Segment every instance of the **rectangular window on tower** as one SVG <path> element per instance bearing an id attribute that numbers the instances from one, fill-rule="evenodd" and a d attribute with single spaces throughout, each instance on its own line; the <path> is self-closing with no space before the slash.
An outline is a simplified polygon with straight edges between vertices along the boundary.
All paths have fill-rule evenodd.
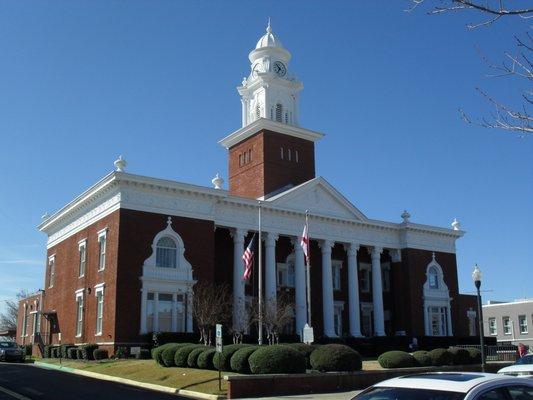
<path id="1" fill-rule="evenodd" d="M 98 234 L 99 259 L 98 270 L 98 271 L 102 271 L 105 269 L 106 255 L 106 245 L 107 239 L 106 241 L 107 228 L 106 228 L 101 231 Z"/>
<path id="2" fill-rule="evenodd" d="M 283 160 L 284 158 L 284 150 L 282 146 L 280 149 L 280 159 Z"/>
<path id="3" fill-rule="evenodd" d="M 86 241 L 85 239 L 79 242 L 79 276 L 80 278 L 84 276 L 85 275 L 86 259 Z"/>
<path id="4" fill-rule="evenodd" d="M 299 154 L 298 150 L 295 150 L 295 159 L 296 163 L 299 163 Z"/>

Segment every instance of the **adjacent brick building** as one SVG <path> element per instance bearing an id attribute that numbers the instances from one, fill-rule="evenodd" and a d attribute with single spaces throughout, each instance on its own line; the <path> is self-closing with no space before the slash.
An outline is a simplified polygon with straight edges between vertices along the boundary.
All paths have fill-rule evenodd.
<path id="1" fill-rule="evenodd" d="M 71 343 L 95 343 L 111 348 L 144 344 L 149 333 L 157 331 L 194 332 L 195 326 L 192 311 L 194 285 L 198 282 L 226 283 L 233 291 L 233 326 L 238 329 L 246 314 L 246 306 L 258 293 L 257 251 L 254 275 L 247 283 L 242 280 L 243 269 L 242 254 L 258 226 L 259 206 L 262 214 L 264 301 L 273 302 L 283 294 L 293 302 L 294 320 L 285 327 L 286 333 L 300 334 L 307 320 L 306 289 L 306 266 L 299 240 L 308 210 L 310 237 L 310 276 L 312 323 L 316 337 L 367 336 L 475 336 L 475 297 L 458 294 L 455 241 L 463 235 L 456 221 L 451 229 L 413 223 L 405 212 L 400 223 L 369 219 L 323 178 L 315 175 L 315 143 L 324 135 L 298 126 L 298 98 L 302 85 L 288 70 L 290 55 L 269 28 L 250 55 L 251 73 L 238 89 L 242 99 L 243 127 L 222 139 L 219 143 L 228 149 L 229 190 L 221 189 L 222 181 L 217 175 L 211 188 L 126 173 L 124 159 L 115 161 L 116 169 L 40 224 L 39 229 L 48 236 L 45 290 L 20 302 L 18 342 L 48 344 Z M 32 328 L 30 313 L 41 323 Z"/>

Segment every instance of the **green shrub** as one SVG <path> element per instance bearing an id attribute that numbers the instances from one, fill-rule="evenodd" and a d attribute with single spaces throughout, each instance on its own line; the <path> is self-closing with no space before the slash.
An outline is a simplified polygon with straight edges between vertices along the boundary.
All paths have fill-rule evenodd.
<path id="1" fill-rule="evenodd" d="M 431 361 L 431 365 L 434 366 L 452 365 L 453 363 L 453 355 L 447 350 L 442 348 L 438 348 L 432 350 L 428 352 L 428 356 L 430 357 Z"/>
<path id="2" fill-rule="evenodd" d="M 170 347 L 179 346 L 178 348 L 183 346 L 190 345 L 192 344 L 190 343 L 166 343 L 166 344 L 153 348 L 151 354 L 152 354 L 152 358 L 160 365 L 165 366 L 165 365 L 162 358 L 162 352 L 168 348 Z"/>
<path id="3" fill-rule="evenodd" d="M 72 347 L 67 350 L 67 352 L 68 358 L 73 360 L 77 359 L 78 349 L 76 347 Z"/>
<path id="4" fill-rule="evenodd" d="M 23 354 L 26 356 L 30 356 L 31 358 L 32 352 L 32 346 L 31 344 L 27 344 L 22 346 Z"/>
<path id="5" fill-rule="evenodd" d="M 96 348 L 98 349 L 94 349 L 93 354 L 93 358 L 98 361 L 99 360 L 108 359 L 108 351 L 104 349 L 100 349 Z"/>
<path id="6" fill-rule="evenodd" d="M 174 361 L 174 357 L 177 350 L 183 347 L 182 345 L 178 344 L 173 344 L 171 345 L 164 345 L 166 346 L 160 354 L 160 356 L 162 363 L 161 365 L 165 367 L 172 367 L 176 366 L 175 362 Z"/>
<path id="7" fill-rule="evenodd" d="M 201 347 L 198 347 L 192 350 L 189 354 L 187 359 L 187 363 L 188 367 L 194 368 L 198 368 L 198 366 L 197 361 L 199 356 L 202 352 L 206 350 L 205 346 Z"/>
<path id="8" fill-rule="evenodd" d="M 306 363 L 304 355 L 300 352 L 286 345 L 272 345 L 268 346 L 262 346 L 257 349 L 250 355 L 249 360 L 250 371 L 254 374 L 294 373 L 304 373 L 306 370 Z"/>
<path id="9" fill-rule="evenodd" d="M 478 364 L 481 363 L 481 353 L 480 349 L 471 347 L 466 349 L 469 353 L 470 363 L 474 364 Z"/>
<path id="10" fill-rule="evenodd" d="M 471 363 L 470 354 L 466 349 L 458 347 L 450 347 L 448 350 L 452 355 L 454 365 L 465 365 Z"/>
<path id="11" fill-rule="evenodd" d="M 358 352 L 347 346 L 339 344 L 328 344 L 319 347 L 312 352 L 310 358 L 312 368 L 321 371 L 356 371 L 362 369 L 362 362 L 361 357 Z"/>
<path id="12" fill-rule="evenodd" d="M 205 346 L 201 344 L 189 344 L 189 345 L 181 347 L 175 352 L 174 360 L 175 366 L 180 367 L 187 367 L 188 355 L 189 357 L 190 352 L 197 348 L 205 348 Z"/>
<path id="13" fill-rule="evenodd" d="M 214 369 L 213 360 L 214 354 L 215 356 L 216 350 L 213 348 L 207 348 L 209 349 L 203 351 L 198 357 L 197 362 L 198 368 L 205 369 Z"/>
<path id="14" fill-rule="evenodd" d="M 213 359 L 213 364 L 215 369 L 219 369 L 225 371 L 229 371 L 231 367 L 230 366 L 230 360 L 233 354 L 238 350 L 250 346 L 246 344 L 232 344 L 223 347 L 223 351 L 221 353 L 217 352 Z"/>
<path id="15" fill-rule="evenodd" d="M 51 357 L 54 358 L 60 358 L 60 348 L 58 346 L 54 346 L 51 350 Z"/>
<path id="16" fill-rule="evenodd" d="M 76 347 L 72 344 L 62 344 L 60 347 L 61 358 L 68 358 L 68 349 L 74 347 Z"/>
<path id="17" fill-rule="evenodd" d="M 146 359 L 150 359 L 151 357 L 151 355 L 150 350 L 146 349 L 140 349 L 140 352 L 137 354 L 135 356 L 136 359 L 141 359 L 145 360 Z"/>
<path id="18" fill-rule="evenodd" d="M 427 351 L 421 350 L 417 351 L 415 351 L 412 355 L 417 363 L 418 366 L 423 367 L 431 366 L 432 365 L 432 361 Z"/>
<path id="19" fill-rule="evenodd" d="M 94 344 L 87 344 L 80 346 L 81 348 L 82 356 L 81 358 L 85 360 L 94 360 L 94 355 L 93 357 L 94 350 L 98 348 L 98 345 Z"/>
<path id="20" fill-rule="evenodd" d="M 129 354 L 129 348 L 124 346 L 119 346 L 121 347 L 118 347 L 116 352 L 115 354 L 115 358 L 120 359 L 124 359 L 128 358 Z"/>
<path id="21" fill-rule="evenodd" d="M 393 350 L 395 351 L 389 351 L 382 354 L 378 357 L 378 362 L 382 368 L 404 368 L 411 367 L 415 366 L 417 362 L 413 356 L 406 352 Z"/>
<path id="22" fill-rule="evenodd" d="M 51 358 L 51 354 L 52 346 L 50 345 L 45 345 L 44 348 L 44 352 L 43 357 L 46 358 Z"/>
<path id="23" fill-rule="evenodd" d="M 82 360 L 83 360 L 83 350 L 79 347 L 77 348 L 76 349 L 76 353 L 77 359 Z"/>
<path id="24" fill-rule="evenodd" d="M 303 343 L 289 343 L 291 344 L 287 344 L 287 345 L 296 350 L 301 352 L 304 356 L 306 359 L 306 367 L 311 370 L 310 357 L 311 353 L 318 347 L 320 346 L 316 345 L 310 345 Z"/>
<path id="25" fill-rule="evenodd" d="M 253 352 L 255 352 L 258 348 L 258 346 L 248 346 L 240 349 L 233 353 L 230 360 L 230 365 L 231 371 L 244 374 L 250 374 L 249 358 Z"/>

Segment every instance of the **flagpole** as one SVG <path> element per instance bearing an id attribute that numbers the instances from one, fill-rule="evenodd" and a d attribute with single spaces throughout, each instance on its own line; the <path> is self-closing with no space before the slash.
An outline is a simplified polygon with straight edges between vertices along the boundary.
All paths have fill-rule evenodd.
<path id="1" fill-rule="evenodd" d="M 263 344 L 263 331 L 262 327 L 263 323 L 262 296 L 262 243 L 262 224 L 261 217 L 262 219 L 261 210 L 261 201 L 258 202 L 259 207 L 258 214 L 258 228 L 259 232 L 258 251 L 259 264 L 258 273 L 258 308 L 259 306 L 258 315 L 258 344 L 261 345 Z"/>
<path id="2" fill-rule="evenodd" d="M 307 312 L 308 326 L 310 327 L 312 326 L 311 317 L 311 309 L 310 276 L 310 266 L 311 246 L 309 238 L 308 249 L 308 255 L 305 259 L 306 265 L 306 292 Z M 306 210 L 306 221 L 307 235 L 310 239 L 308 222 L 309 210 Z"/>

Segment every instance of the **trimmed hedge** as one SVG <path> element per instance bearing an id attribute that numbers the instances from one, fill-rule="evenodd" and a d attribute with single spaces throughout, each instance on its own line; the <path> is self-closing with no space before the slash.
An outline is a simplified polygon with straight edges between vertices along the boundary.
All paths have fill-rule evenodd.
<path id="1" fill-rule="evenodd" d="M 198 357 L 197 362 L 198 368 L 205 369 L 214 369 L 213 360 L 214 354 L 215 356 L 216 350 L 213 348 L 207 348 L 209 349 L 203 351 Z"/>
<path id="2" fill-rule="evenodd" d="M 82 360 L 83 360 L 83 350 L 79 347 L 77 348 L 76 349 L 76 355 L 77 359 Z"/>
<path id="3" fill-rule="evenodd" d="M 76 347 L 72 347 L 67 350 L 67 352 L 68 358 L 74 360 L 78 358 L 77 356 L 78 354 L 78 349 Z"/>
<path id="4" fill-rule="evenodd" d="M 151 335 L 151 339 L 155 347 L 161 346 L 165 344 L 172 343 L 194 343 L 198 342 L 198 335 L 195 333 L 166 332 L 165 332 L 155 332 Z"/>
<path id="5" fill-rule="evenodd" d="M 431 365 L 434 366 L 452 365 L 453 363 L 453 357 L 452 353 L 445 349 L 441 348 L 437 348 L 432 350 L 428 352 L 428 356 L 430 357 L 431 361 Z"/>
<path id="6" fill-rule="evenodd" d="M 140 352 L 137 354 L 135 356 L 136 359 L 143 359 L 141 360 L 151 359 L 151 355 L 150 350 L 146 349 L 140 349 Z"/>
<path id="7" fill-rule="evenodd" d="M 68 349 L 76 346 L 72 345 L 74 344 L 64 344 L 60 346 L 61 358 L 68 358 Z"/>
<path id="8" fill-rule="evenodd" d="M 231 367 L 230 366 L 230 360 L 233 354 L 238 350 L 250 346 L 246 344 L 232 344 L 223 347 L 222 353 L 216 353 L 213 359 L 213 364 L 215 369 L 219 369 L 225 371 L 229 371 Z"/>
<path id="9" fill-rule="evenodd" d="M 56 346 L 51 349 L 51 357 L 54 358 L 60 358 L 60 348 Z"/>
<path id="10" fill-rule="evenodd" d="M 470 363 L 475 364 L 481 363 L 481 353 L 480 349 L 471 347 L 472 348 L 466 348 L 466 349 L 469 353 L 470 359 Z"/>
<path id="11" fill-rule="evenodd" d="M 249 358 L 249 363 L 250 369 L 253 374 L 292 373 L 304 373 L 306 370 L 306 363 L 304 355 L 300 352 L 286 345 L 272 345 L 268 346 L 262 346 L 254 351 Z"/>
<path id="12" fill-rule="evenodd" d="M 289 343 L 291 344 L 287 344 L 287 345 L 296 350 L 301 352 L 304 356 L 306 359 L 306 368 L 311 369 L 310 357 L 311 353 L 319 346 L 309 345 L 305 343 Z"/>
<path id="13" fill-rule="evenodd" d="M 98 345 L 94 344 L 87 344 L 81 346 L 82 359 L 87 360 L 94 360 L 94 354 L 93 356 L 94 350 L 98 349 Z"/>
<path id="14" fill-rule="evenodd" d="M 206 350 L 205 346 L 202 348 L 199 347 L 194 349 L 189 353 L 187 360 L 187 363 L 188 367 L 194 368 L 198 368 L 198 366 L 197 361 L 199 356 L 202 352 Z"/>
<path id="15" fill-rule="evenodd" d="M 109 358 L 108 353 L 108 351 L 104 349 L 97 349 L 99 348 L 95 349 L 94 348 L 93 355 L 94 360 L 102 360 L 107 359 Z"/>
<path id="16" fill-rule="evenodd" d="M 23 354 L 26 356 L 32 356 L 32 346 L 31 344 L 21 345 L 23 352 Z"/>
<path id="17" fill-rule="evenodd" d="M 389 351 L 382 354 L 378 357 L 378 362 L 382 368 L 404 368 L 416 366 L 417 362 L 415 358 L 410 354 L 405 351 Z"/>
<path id="18" fill-rule="evenodd" d="M 458 347 L 450 347 L 448 350 L 452 355 L 454 365 L 463 365 L 470 364 L 471 362 L 470 353 L 466 349 Z"/>
<path id="19" fill-rule="evenodd" d="M 253 346 L 251 345 L 240 349 L 233 353 L 231 357 L 230 362 L 231 371 L 244 374 L 248 374 L 251 373 L 250 368 L 249 362 L 249 358 L 258 348 L 258 346 Z"/>
<path id="20" fill-rule="evenodd" d="M 170 347 L 177 346 L 182 346 L 191 345 L 191 343 L 168 343 L 161 346 L 152 349 L 151 354 L 153 359 L 160 365 L 165 366 L 165 365 L 162 358 L 162 352 L 168 348 Z"/>
<path id="21" fill-rule="evenodd" d="M 428 354 L 428 352 L 423 350 L 419 350 L 412 353 L 412 355 L 416 361 L 418 366 L 419 366 L 423 367 L 432 366 L 432 362 L 431 358 Z"/>
<path id="22" fill-rule="evenodd" d="M 176 352 L 175 351 L 174 362 L 175 366 L 180 367 L 187 367 L 188 365 L 187 363 L 189 354 L 195 349 L 198 348 L 205 348 L 205 346 L 201 344 L 191 344 L 193 345 L 188 345 L 178 348 Z"/>
<path id="23" fill-rule="evenodd" d="M 327 344 L 329 345 L 324 345 L 317 348 L 311 353 L 310 359 L 312 368 L 323 372 L 332 371 L 356 371 L 362 369 L 362 362 L 360 354 L 358 352 L 347 346 L 339 344 Z"/>
<path id="24" fill-rule="evenodd" d="M 44 352 L 43 357 L 46 358 L 51 358 L 51 354 L 52 346 L 50 345 L 45 345 L 44 348 Z"/>
<path id="25" fill-rule="evenodd" d="M 129 348 L 124 346 L 119 346 L 115 354 L 115 358 L 120 359 L 125 359 L 129 357 L 130 353 Z"/>
<path id="26" fill-rule="evenodd" d="M 174 344 L 170 345 L 170 344 L 166 346 L 166 347 L 160 354 L 160 356 L 162 363 L 161 365 L 165 367 L 172 367 L 176 366 L 174 359 L 175 355 L 175 354 L 179 349 L 183 347 L 181 344 Z"/>

